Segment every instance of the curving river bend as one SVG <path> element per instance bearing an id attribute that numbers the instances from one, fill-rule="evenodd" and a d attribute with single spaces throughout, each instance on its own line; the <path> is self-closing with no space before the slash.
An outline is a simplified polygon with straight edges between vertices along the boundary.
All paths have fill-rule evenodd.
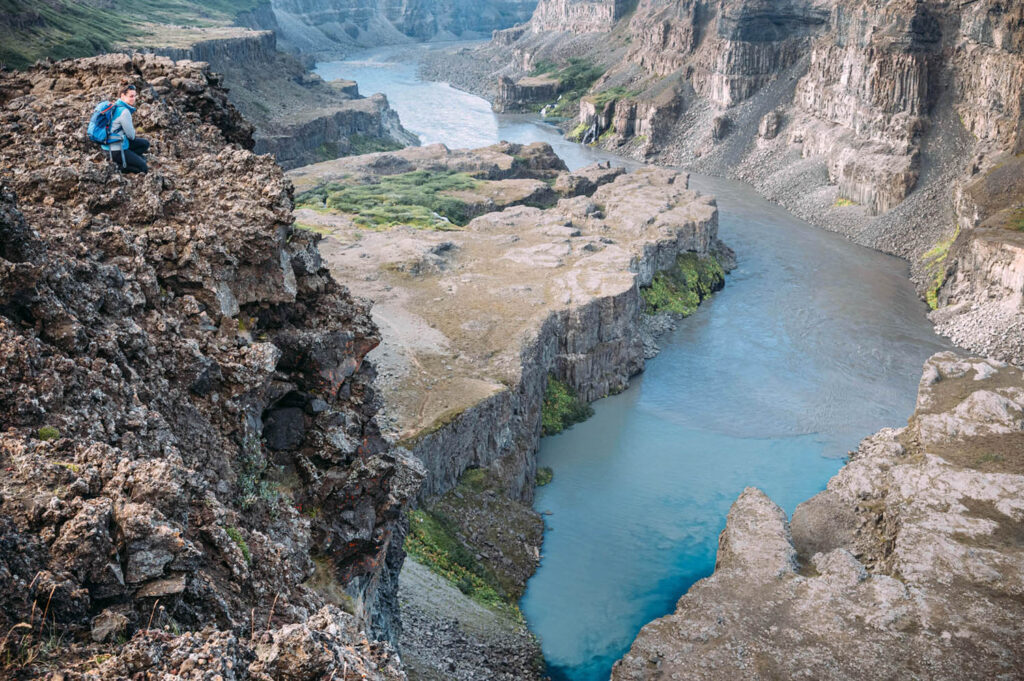
<path id="1" fill-rule="evenodd" d="M 690 585 L 713 572 L 718 537 L 731 504 L 746 485 L 759 487 L 788 512 L 823 488 L 861 438 L 885 426 L 902 426 L 913 409 L 922 362 L 932 353 L 952 346 L 933 332 L 902 261 L 855 245 L 838 236 L 813 227 L 763 199 L 743 183 L 691 175 L 691 187 L 718 197 L 721 239 L 736 251 L 739 265 L 727 279 L 726 286 L 661 342 L 662 351 L 624 393 L 595 402 L 595 417 L 559 435 L 542 440 L 538 464 L 554 469 L 554 482 L 538 490 L 535 508 L 547 514 L 542 562 L 520 605 L 531 629 L 538 636 L 553 679 L 604 680 L 644 624 L 671 611 Z M 603 159 L 624 166 L 631 162 L 563 140 L 557 130 L 531 116 L 496 116 L 486 101 L 440 83 L 421 82 L 415 73 L 417 48 L 387 48 L 316 66 L 322 78 L 355 78 L 362 93 L 385 92 L 406 128 L 419 134 L 423 143 L 443 142 L 451 148 L 484 146 L 501 140 L 550 143 L 572 169 Z"/>

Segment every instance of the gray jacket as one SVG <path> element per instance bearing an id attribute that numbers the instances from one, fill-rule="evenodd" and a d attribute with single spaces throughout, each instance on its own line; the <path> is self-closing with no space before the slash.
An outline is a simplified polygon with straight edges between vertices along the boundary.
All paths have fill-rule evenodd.
<path id="1" fill-rule="evenodd" d="M 116 103 L 116 107 L 111 125 L 109 139 L 111 143 L 102 145 L 104 150 L 119 149 L 128 149 L 131 140 L 135 140 L 136 134 L 133 122 L 132 114 L 136 109 L 119 99 Z"/>

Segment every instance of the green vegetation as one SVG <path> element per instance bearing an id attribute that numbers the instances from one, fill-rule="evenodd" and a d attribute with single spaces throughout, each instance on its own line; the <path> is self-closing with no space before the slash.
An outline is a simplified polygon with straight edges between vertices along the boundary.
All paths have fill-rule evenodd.
<path id="1" fill-rule="evenodd" d="M 937 309 L 938 305 L 937 297 L 938 293 L 945 281 L 947 271 L 946 261 L 950 247 L 959 235 L 959 226 L 957 226 L 953 233 L 949 238 L 938 243 L 923 256 L 923 261 L 929 280 L 929 285 L 926 291 L 926 300 L 931 309 Z"/>
<path id="2" fill-rule="evenodd" d="M 650 287 L 641 292 L 646 304 L 648 313 L 670 312 L 686 316 L 693 314 L 702 300 L 724 284 L 724 272 L 715 258 L 710 255 L 701 259 L 697 254 L 688 252 L 677 256 L 675 267 L 656 274 Z"/>
<path id="3" fill-rule="evenodd" d="M 247 544 L 238 528 L 232 526 L 228 526 L 224 528 L 228 535 L 240 550 L 247 564 L 251 564 L 251 555 L 250 550 Z"/>
<path id="4" fill-rule="evenodd" d="M 581 122 L 567 135 L 567 139 L 573 142 L 581 143 L 583 139 L 590 127 L 587 123 Z"/>
<path id="5" fill-rule="evenodd" d="M 57 439 L 60 437 L 60 432 L 56 427 L 50 426 L 43 426 L 37 430 L 37 439 L 44 441 L 49 441 Z"/>
<path id="6" fill-rule="evenodd" d="M 579 101 L 596 81 L 604 74 L 604 69 L 582 58 L 570 58 L 568 62 L 562 66 L 549 61 L 538 62 L 531 74 L 532 76 L 548 75 L 558 80 L 562 85 L 563 93 L 547 112 L 548 117 L 574 117 L 578 110 Z"/>
<path id="7" fill-rule="evenodd" d="M 373 137 L 360 134 L 354 134 L 349 137 L 350 146 L 349 155 L 359 155 L 379 152 L 394 151 L 404 148 L 403 145 L 389 138 L 385 138 Z"/>
<path id="8" fill-rule="evenodd" d="M 834 206 L 839 207 L 846 207 L 853 206 L 857 205 L 856 202 L 844 197 L 839 197 L 834 201 Z"/>
<path id="9" fill-rule="evenodd" d="M 455 523 L 444 514 L 418 510 L 409 511 L 410 528 L 404 544 L 405 551 L 434 572 L 449 580 L 464 593 L 483 605 L 504 609 L 510 607 L 499 591 L 496 578 L 480 564 L 458 538 Z"/>
<path id="10" fill-rule="evenodd" d="M 999 454 L 989 452 L 978 457 L 975 461 L 975 465 L 978 466 L 988 463 L 1000 463 L 1003 461 L 1003 457 Z"/>
<path id="11" fill-rule="evenodd" d="M 593 96 L 594 103 L 598 108 L 602 108 L 611 102 L 635 97 L 640 93 L 636 90 L 628 90 L 623 86 L 617 86 L 597 93 Z"/>
<path id="12" fill-rule="evenodd" d="M 542 405 L 542 435 L 553 435 L 575 424 L 583 421 L 593 415 L 593 408 L 585 401 L 579 398 L 572 388 L 553 377 L 549 375 Z"/>
<path id="13" fill-rule="evenodd" d="M 469 220 L 468 208 L 465 202 L 445 195 L 444 192 L 474 189 L 480 182 L 468 174 L 449 171 L 435 172 L 419 170 L 407 173 L 385 177 L 375 184 L 343 184 L 335 182 L 319 186 L 298 196 L 296 206 L 311 208 L 352 215 L 355 223 L 360 227 L 372 229 L 385 229 L 397 225 L 407 225 L 420 228 L 445 229 L 465 225 Z"/>
<path id="14" fill-rule="evenodd" d="M 554 475 L 552 467 L 540 467 L 537 471 L 535 482 L 537 487 L 544 486 L 551 483 Z"/>
<path id="15" fill-rule="evenodd" d="M 87 0 L 52 0 L 48 2 L 29 0 L 0 0 L 0 17 L 4 17 L 5 34 L 0 46 L 0 62 L 14 68 L 24 68 L 46 56 L 54 59 L 88 56 L 111 51 L 117 43 L 145 34 L 143 22 L 162 24 L 198 26 L 221 26 L 230 24 L 237 14 L 257 6 L 260 0 L 113 0 L 98 5 Z"/>

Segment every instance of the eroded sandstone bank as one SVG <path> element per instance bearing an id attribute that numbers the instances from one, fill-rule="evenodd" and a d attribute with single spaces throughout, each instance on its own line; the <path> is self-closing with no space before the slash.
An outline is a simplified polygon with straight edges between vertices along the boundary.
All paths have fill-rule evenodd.
<path id="1" fill-rule="evenodd" d="M 396 456 L 379 433 L 373 367 L 365 356 L 380 340 L 366 309 L 330 276 L 311 234 L 293 229 L 291 185 L 271 158 L 252 154 L 252 128 L 235 110 L 206 64 L 149 56 L 109 56 L 39 65 L 25 72 L 0 72 L 0 346 L 0 470 L 0 619 L 3 673 L 31 679 L 61 670 L 67 680 L 176 675 L 185 678 L 405 678 L 391 646 L 371 639 L 398 637 L 394 601 L 403 532 L 402 509 L 417 487 L 417 466 Z M 82 135 L 83 115 L 123 76 L 132 80 L 141 92 L 136 122 L 152 141 L 148 176 L 121 175 Z"/>
<path id="2" fill-rule="evenodd" d="M 675 613 L 645 625 L 628 654 L 614 667 L 613 680 L 667 678 L 690 679 L 795 678 L 802 675 L 834 679 L 897 678 L 989 679 L 1019 677 L 1024 669 L 1021 592 L 1024 585 L 1021 539 L 1024 491 L 1024 376 L 1019 368 L 993 360 L 940 353 L 925 364 L 915 411 L 905 428 L 883 430 L 865 440 L 823 492 L 798 507 L 791 520 L 760 491 L 749 487 L 733 505 L 720 540 L 715 574 L 693 586 L 679 601 Z"/>

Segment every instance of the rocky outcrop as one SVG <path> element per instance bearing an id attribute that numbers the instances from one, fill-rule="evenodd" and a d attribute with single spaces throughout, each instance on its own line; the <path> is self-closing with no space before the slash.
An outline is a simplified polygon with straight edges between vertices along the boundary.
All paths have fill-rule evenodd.
<path id="1" fill-rule="evenodd" d="M 996 159 L 991 170 L 977 173 L 972 180 L 959 188 L 954 200 L 958 224 L 951 243 L 940 244 L 928 259 L 934 303 L 941 308 L 930 314 L 937 328 L 962 346 L 976 348 L 985 353 L 1019 365 L 1024 364 L 1024 157 L 1007 154 Z"/>
<path id="2" fill-rule="evenodd" d="M 34 662 L 52 668 L 101 653 L 114 655 L 98 673 L 101 678 L 195 668 L 189 678 L 224 668 L 241 678 L 316 678 L 359 662 L 367 672 L 386 662 L 351 629 L 355 623 L 379 637 L 395 637 L 393 569 L 401 557 L 403 505 L 416 488 L 416 472 L 387 447 L 377 428 L 373 368 L 364 358 L 380 341 L 366 309 L 330 277 L 311 234 L 293 230 L 291 186 L 271 158 L 252 154 L 252 133 L 205 64 L 157 57 L 115 55 L 39 65 L 25 73 L 0 72 L 0 343 L 3 347 L 0 387 L 0 578 L 8 587 L 0 597 L 0 622 L 8 652 L 43 650 L 39 635 L 96 642 L 54 651 Z M 82 138 L 82 114 L 126 76 L 141 92 L 136 124 L 152 140 L 149 175 L 122 175 Z M 47 135 L 24 134 L 44 124 Z"/>
<path id="3" fill-rule="evenodd" d="M 727 107 L 746 99 L 798 60 L 806 48 L 808 39 L 821 29 L 828 15 L 812 2 L 792 0 L 780 3 L 767 0 L 721 1 L 709 4 L 687 0 L 665 4 L 654 0 L 643 0 L 629 24 L 633 40 L 627 59 L 649 72 L 663 77 L 684 68 L 695 91 L 719 107 Z"/>
<path id="4" fill-rule="evenodd" d="M 614 668 L 612 679 L 729 679 L 754 677 L 856 679 L 910 677 L 924 673 L 933 678 L 985 679 L 1020 676 L 1022 655 L 1022 549 L 1019 541 L 1024 483 L 1024 376 L 1019 369 L 994 361 L 941 353 L 925 364 L 915 412 L 906 428 L 884 430 L 866 440 L 823 492 L 798 507 L 791 520 L 759 490 L 747 489 L 733 506 L 720 539 L 715 574 L 693 586 L 678 604 L 675 613 L 645 626 L 625 657 Z"/>
<path id="5" fill-rule="evenodd" d="M 255 150 L 259 153 L 272 153 L 283 168 L 291 169 L 333 158 L 358 154 L 385 148 L 398 148 L 419 142 L 417 137 L 403 128 L 398 115 L 390 106 L 386 97 L 378 93 L 367 97 L 352 98 L 337 110 L 302 116 L 300 120 L 276 121 L 266 126 L 257 134 Z"/>
<path id="6" fill-rule="evenodd" d="M 324 2 L 320 0 L 273 0 L 272 4 L 282 43 L 290 50 L 316 54 L 338 54 L 355 48 L 422 40 L 484 37 L 499 29 L 503 29 L 528 20 L 538 0 L 411 0 L 403 2 L 383 0 L 344 0 L 340 2 Z"/>
<path id="7" fill-rule="evenodd" d="M 516 81 L 504 76 L 499 78 L 497 94 L 494 100 L 493 109 L 496 113 L 535 111 L 547 104 L 555 101 L 565 88 L 562 82 L 555 77 L 546 75 L 523 77 Z"/>
<path id="8" fill-rule="evenodd" d="M 218 70 L 230 63 L 252 67 L 262 66 L 275 60 L 277 51 L 276 38 L 272 30 L 261 30 L 259 31 L 237 31 L 236 37 L 222 37 L 197 40 L 187 47 L 177 47 L 165 46 L 154 49 L 155 53 L 177 60 L 205 61 Z"/>
<path id="9" fill-rule="evenodd" d="M 491 467 L 511 497 L 527 501 L 532 498 L 542 401 L 549 373 L 564 381 L 588 402 L 623 388 L 645 363 L 637 323 L 644 306 L 638 289 L 650 284 L 655 272 L 673 265 L 677 254 L 688 251 L 706 255 L 716 242 L 717 215 L 713 201 L 687 190 L 685 174 L 649 169 L 628 174 L 608 173 L 591 197 L 577 196 L 546 210 L 521 206 L 477 217 L 461 232 L 414 231 L 349 233 L 343 220 L 321 218 L 312 211 L 300 211 L 298 219 L 330 228 L 339 246 L 330 249 L 328 259 L 340 270 L 357 272 L 353 291 L 374 300 L 378 323 L 390 331 L 382 349 L 382 390 L 397 432 L 428 471 L 419 496 L 426 499 L 451 490 L 467 467 Z M 427 150 L 411 151 L 322 165 L 325 172 L 360 176 L 351 165 L 390 167 L 392 157 L 419 167 L 437 167 L 434 159 L 419 159 Z M 456 169 L 459 157 L 506 153 L 510 163 L 525 150 L 503 147 L 470 153 L 442 154 L 448 168 Z M 557 159 L 546 145 L 533 145 L 532 154 Z"/>

